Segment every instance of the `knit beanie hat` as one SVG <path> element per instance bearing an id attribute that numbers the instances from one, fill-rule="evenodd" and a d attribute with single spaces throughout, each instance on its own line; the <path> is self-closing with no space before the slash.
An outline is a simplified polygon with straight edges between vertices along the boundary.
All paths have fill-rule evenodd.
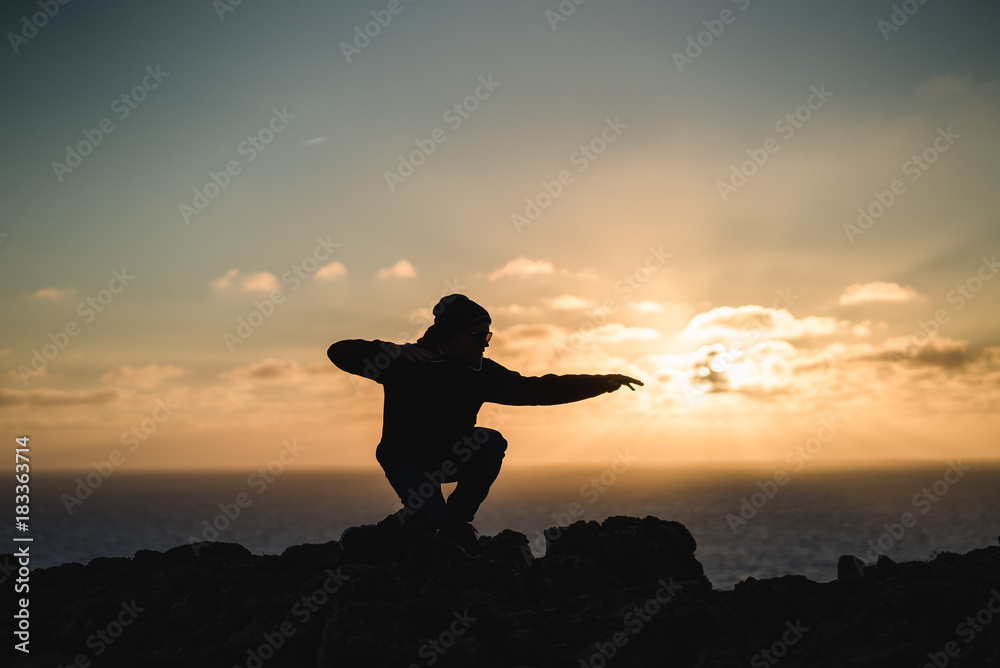
<path id="1" fill-rule="evenodd" d="M 433 312 L 435 317 L 434 324 L 444 339 L 459 333 L 462 330 L 478 323 L 491 321 L 489 314 L 483 307 L 461 294 L 454 294 L 443 297 L 435 306 Z"/>
<path id="2" fill-rule="evenodd" d="M 434 350 L 443 342 L 453 337 L 464 329 L 481 322 L 491 322 L 490 314 L 483 307 L 461 294 L 453 294 L 441 298 L 433 309 L 434 322 L 416 343 Z"/>

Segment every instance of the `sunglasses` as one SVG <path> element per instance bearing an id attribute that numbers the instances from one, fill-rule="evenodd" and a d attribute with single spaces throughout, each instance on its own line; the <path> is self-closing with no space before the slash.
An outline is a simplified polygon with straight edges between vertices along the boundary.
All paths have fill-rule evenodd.
<path id="1" fill-rule="evenodd" d="M 480 331 L 468 331 L 468 334 L 472 337 L 475 342 L 483 344 L 487 343 L 491 340 L 492 336 L 492 332 L 488 331 Z"/>

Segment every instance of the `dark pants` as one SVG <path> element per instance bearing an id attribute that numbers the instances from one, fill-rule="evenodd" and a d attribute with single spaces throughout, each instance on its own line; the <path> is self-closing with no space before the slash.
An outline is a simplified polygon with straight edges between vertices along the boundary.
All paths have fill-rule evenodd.
<path id="1" fill-rule="evenodd" d="M 452 457 L 430 467 L 408 464 L 401 464 L 384 467 L 386 477 L 404 505 L 402 509 L 382 521 L 391 525 L 399 524 L 404 535 L 411 537 L 453 524 L 471 523 L 499 473 L 506 448 L 508 443 L 498 431 L 476 427 L 470 435 L 454 448 Z M 457 482 L 456 487 L 445 502 L 441 489 L 443 482 Z"/>

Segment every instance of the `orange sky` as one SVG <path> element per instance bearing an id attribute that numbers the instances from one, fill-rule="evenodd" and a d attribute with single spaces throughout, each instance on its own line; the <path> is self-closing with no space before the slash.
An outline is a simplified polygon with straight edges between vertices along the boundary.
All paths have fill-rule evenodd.
<path id="1" fill-rule="evenodd" d="M 0 206 L 0 304 L 6 321 L 0 339 L 0 432 L 32 436 L 37 466 L 80 470 L 115 458 L 121 470 L 256 468 L 278 457 L 288 441 L 303 447 L 296 468 L 373 466 L 380 425 L 381 389 L 335 369 L 324 356 L 329 343 L 346 338 L 415 341 L 440 295 L 461 291 L 489 309 L 494 321 L 489 357 L 521 373 L 627 373 L 646 385 L 563 407 L 483 409 L 482 423 L 499 426 L 511 442 L 507 466 L 561 463 L 608 465 L 625 448 L 643 464 L 765 462 L 816 467 L 860 461 L 996 457 L 1000 387 L 1000 280 L 996 280 L 1000 92 L 994 8 L 927 4 L 898 32 L 877 28 L 888 8 L 852 1 L 800 11 L 791 3 L 735 3 L 737 19 L 689 64 L 675 58 L 719 10 L 680 1 L 661 5 L 589 3 L 553 26 L 542 7 L 413 4 L 365 48 L 347 58 L 339 45 L 370 19 L 364 6 L 311 7 L 292 17 L 285 8 L 245 3 L 235 13 L 152 7 L 113 17 L 74 4 L 12 56 L 2 84 L 20 103 L 3 129 L 6 194 Z M 77 149 L 88 152 L 70 171 L 55 167 Z M 115 127 L 84 147 L 106 116 Z M 122 95 L 135 103 L 123 118 Z"/>

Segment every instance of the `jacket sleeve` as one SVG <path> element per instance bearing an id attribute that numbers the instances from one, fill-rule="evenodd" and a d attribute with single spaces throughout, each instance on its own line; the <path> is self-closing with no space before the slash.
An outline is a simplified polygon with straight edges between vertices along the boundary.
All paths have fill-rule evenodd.
<path id="1" fill-rule="evenodd" d="M 507 405 L 554 405 L 574 402 L 600 395 L 613 389 L 605 375 L 561 375 L 549 374 L 538 377 L 527 377 L 496 364 L 491 384 L 486 392 L 485 401 Z"/>
<path id="2" fill-rule="evenodd" d="M 329 347 L 327 354 L 332 363 L 344 371 L 370 379 L 380 383 L 384 380 L 384 375 L 390 367 L 390 363 L 399 356 L 399 348 L 396 344 L 375 340 L 371 341 L 355 339 L 336 342 Z"/>

